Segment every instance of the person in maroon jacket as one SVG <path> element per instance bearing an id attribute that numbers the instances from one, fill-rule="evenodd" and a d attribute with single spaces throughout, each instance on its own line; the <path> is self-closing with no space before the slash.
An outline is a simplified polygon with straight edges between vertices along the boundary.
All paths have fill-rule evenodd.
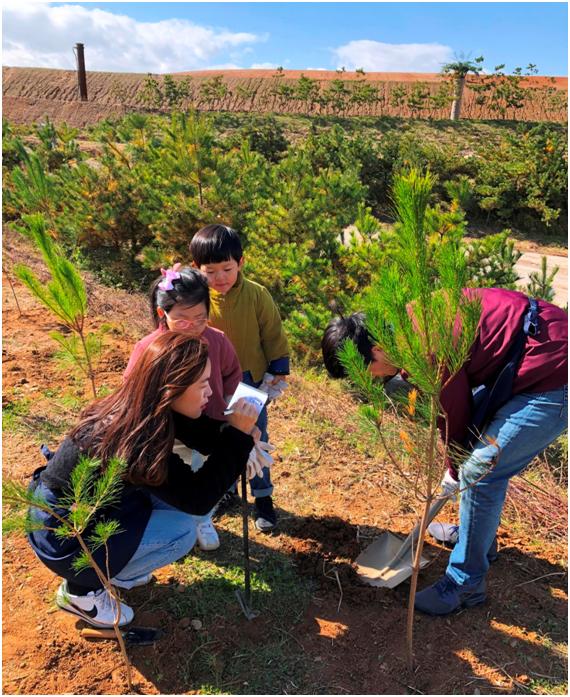
<path id="1" fill-rule="evenodd" d="M 535 331 L 526 337 L 510 390 L 510 395 L 498 410 L 489 414 L 483 438 L 475 441 L 470 454 L 460 468 L 458 486 L 461 490 L 459 537 L 450 557 L 445 575 L 435 583 L 417 594 L 415 605 L 418 610 L 434 615 L 444 615 L 462 608 L 475 606 L 486 600 L 486 576 L 489 566 L 488 556 L 499 524 L 509 479 L 520 472 L 567 428 L 567 355 L 568 351 L 567 314 L 560 308 L 539 299 L 537 303 L 538 319 Z M 442 391 L 440 401 L 446 417 L 448 442 L 464 445 L 472 427 L 474 406 L 473 390 L 479 386 L 492 384 L 512 355 L 512 348 L 520 338 L 529 307 L 529 298 L 520 292 L 490 288 L 486 289 L 466 289 L 464 293 L 481 299 L 481 314 L 476 337 L 468 360 Z M 380 346 L 374 346 L 365 328 L 362 314 L 332 320 L 327 327 L 322 344 L 324 363 L 332 377 L 342 377 L 345 373 L 336 353 L 345 339 L 352 339 L 367 362 L 371 373 L 387 381 L 401 372 L 390 362 Z"/>

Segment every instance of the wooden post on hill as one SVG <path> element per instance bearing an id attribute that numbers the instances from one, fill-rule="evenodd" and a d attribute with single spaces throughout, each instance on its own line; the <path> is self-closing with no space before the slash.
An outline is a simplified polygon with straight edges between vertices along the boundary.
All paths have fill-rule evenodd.
<path id="1" fill-rule="evenodd" d="M 84 43 L 77 43 L 74 48 L 74 52 L 76 56 L 78 77 L 78 83 L 81 101 L 87 101 L 87 86 L 84 53 Z"/>

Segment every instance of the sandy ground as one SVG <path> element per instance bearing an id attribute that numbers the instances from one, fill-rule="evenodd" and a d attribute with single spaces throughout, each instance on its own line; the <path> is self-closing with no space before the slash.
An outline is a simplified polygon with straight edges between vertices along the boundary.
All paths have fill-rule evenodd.
<path id="1" fill-rule="evenodd" d="M 561 256 L 547 255 L 547 268 L 550 273 L 556 265 L 559 269 L 554 279 L 553 285 L 555 293 L 554 301 L 559 305 L 564 306 L 568 301 L 568 260 L 567 256 Z M 518 285 L 522 287 L 526 286 L 530 280 L 529 275 L 534 272 L 540 272 L 542 256 L 542 254 L 531 252 L 525 252 L 516 264 L 516 268 L 521 278 Z"/>

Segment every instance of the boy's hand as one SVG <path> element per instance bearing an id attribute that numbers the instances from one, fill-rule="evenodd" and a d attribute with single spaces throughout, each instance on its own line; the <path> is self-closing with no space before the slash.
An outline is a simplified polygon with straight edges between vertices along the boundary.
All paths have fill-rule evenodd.
<path id="1" fill-rule="evenodd" d="M 258 389 L 259 389 L 267 394 L 270 400 L 274 400 L 278 397 L 282 395 L 284 391 L 288 386 L 285 376 L 280 375 L 276 375 L 266 372 L 264 375 L 263 380 Z"/>
<path id="2" fill-rule="evenodd" d="M 275 448 L 269 443 L 259 441 L 252 450 L 247 465 L 247 476 L 249 480 L 257 476 L 263 476 L 263 468 L 266 467 L 270 468 L 274 461 L 271 455 L 269 453 Z"/>

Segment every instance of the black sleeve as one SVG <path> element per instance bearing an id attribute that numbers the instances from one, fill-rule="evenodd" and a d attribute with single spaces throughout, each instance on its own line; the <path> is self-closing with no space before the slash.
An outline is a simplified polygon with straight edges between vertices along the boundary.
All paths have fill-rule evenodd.
<path id="1" fill-rule="evenodd" d="M 205 455 L 212 453 L 220 436 L 222 426 L 227 426 L 226 422 L 215 420 L 205 415 L 201 415 L 198 419 L 192 419 L 181 414 L 173 412 L 176 438 L 181 441 L 187 446 Z"/>
<path id="2" fill-rule="evenodd" d="M 184 512 L 196 515 L 204 515 L 209 512 L 244 470 L 251 450 L 254 445 L 253 437 L 227 425 L 221 432 L 217 429 L 214 441 L 209 444 L 209 456 L 202 467 L 196 473 L 175 454 L 170 455 L 168 477 L 163 485 L 148 489 L 151 493 Z M 206 452 L 194 440 L 185 444 L 201 452 Z"/>
<path id="3" fill-rule="evenodd" d="M 46 468 L 41 474 L 41 480 L 43 484 L 53 491 L 65 489 L 69 484 L 71 473 L 77 464 L 81 453 L 77 445 L 70 438 L 66 438 L 52 457 L 47 464 Z"/>

